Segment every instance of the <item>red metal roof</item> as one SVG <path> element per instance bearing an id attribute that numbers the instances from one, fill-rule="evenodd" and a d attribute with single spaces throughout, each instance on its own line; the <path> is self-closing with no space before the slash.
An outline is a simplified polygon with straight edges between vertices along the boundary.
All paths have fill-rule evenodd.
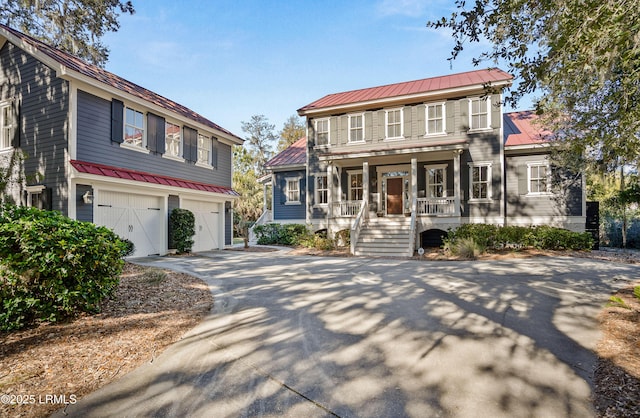
<path id="1" fill-rule="evenodd" d="M 287 148 L 278 154 L 266 163 L 266 167 L 271 168 L 282 166 L 289 166 L 306 165 L 306 154 L 307 144 L 306 137 L 302 137 Z"/>
<path id="2" fill-rule="evenodd" d="M 538 125 L 539 117 L 532 111 L 521 111 L 517 112 L 505 113 L 503 116 L 503 129 L 505 146 L 529 145 L 549 142 L 552 138 L 552 132 Z"/>
<path id="3" fill-rule="evenodd" d="M 116 75 L 67 53 L 45 44 L 38 40 L 13 29 L 7 26 L 0 24 L 0 34 L 4 35 L 1 31 L 5 31 L 49 57 L 66 68 L 127 93 L 159 106 L 164 109 L 181 115 L 193 121 L 225 133 L 238 140 L 243 143 L 244 140 L 234 134 L 188 108 Z"/>
<path id="4" fill-rule="evenodd" d="M 176 178 L 121 168 L 75 160 L 70 160 L 71 164 L 78 172 L 121 179 L 157 184 L 162 185 L 216 193 L 232 196 L 240 196 L 237 192 L 230 188 L 216 185 L 197 182 Z"/>
<path id="5" fill-rule="evenodd" d="M 497 68 L 492 68 L 442 76 L 363 89 L 327 95 L 299 109 L 298 112 L 303 113 L 310 110 L 315 110 L 330 107 L 404 96 L 426 93 L 469 86 L 511 81 L 513 76 Z"/>

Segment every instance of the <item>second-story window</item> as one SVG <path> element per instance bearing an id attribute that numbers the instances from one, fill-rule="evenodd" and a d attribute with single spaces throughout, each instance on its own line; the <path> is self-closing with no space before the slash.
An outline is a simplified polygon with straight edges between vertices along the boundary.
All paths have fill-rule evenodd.
<path id="1" fill-rule="evenodd" d="M 211 164 L 211 139 L 207 136 L 198 133 L 197 156 L 197 163 L 209 165 Z"/>
<path id="2" fill-rule="evenodd" d="M 485 98 L 476 98 L 470 99 L 470 113 L 469 111 L 470 117 L 469 125 L 471 130 L 488 129 L 490 128 L 490 109 L 491 104 L 490 96 Z"/>
<path id="3" fill-rule="evenodd" d="M 364 118 L 362 114 L 358 115 L 349 115 L 349 135 L 348 142 L 352 143 L 357 142 L 364 142 Z"/>
<path id="4" fill-rule="evenodd" d="M 329 132 L 330 126 L 329 119 L 319 119 L 315 121 L 316 139 L 316 145 L 329 145 L 330 141 L 330 136 Z"/>
<path id="5" fill-rule="evenodd" d="M 142 148 L 146 147 L 146 142 L 144 120 L 144 114 L 141 112 L 131 108 L 127 107 L 125 109 L 124 134 L 124 143 L 134 146 Z"/>
<path id="6" fill-rule="evenodd" d="M 402 138 L 403 133 L 402 130 L 402 109 L 394 109 L 386 112 L 386 139 L 395 139 Z"/>
<path id="7" fill-rule="evenodd" d="M 180 126 L 174 124 L 169 122 L 165 122 L 165 151 L 167 155 L 175 157 L 180 157 L 182 154 L 182 145 L 181 130 Z"/>
<path id="8" fill-rule="evenodd" d="M 5 103 L 0 106 L 0 150 L 3 150 L 11 148 L 11 133 L 13 129 L 15 121 L 13 120 L 12 113 L 12 103 Z"/>
<path id="9" fill-rule="evenodd" d="M 426 135 L 434 135 L 441 134 L 445 133 L 445 103 L 438 103 L 436 104 L 430 104 L 426 106 Z"/>

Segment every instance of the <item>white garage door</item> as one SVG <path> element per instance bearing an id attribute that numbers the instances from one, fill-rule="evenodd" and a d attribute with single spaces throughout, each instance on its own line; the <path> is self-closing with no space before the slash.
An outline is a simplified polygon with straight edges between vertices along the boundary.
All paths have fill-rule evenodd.
<path id="1" fill-rule="evenodd" d="M 135 245 L 135 251 L 134 256 L 145 256 L 155 254 L 159 254 L 164 246 L 164 227 L 162 205 L 162 197 L 139 195 L 118 192 L 98 191 L 96 210 L 94 218 L 96 224 L 108 227 L 121 237 L 131 240 Z"/>
<path id="2" fill-rule="evenodd" d="M 194 243 L 192 251 L 196 252 L 201 251 L 206 251 L 219 248 L 219 237 L 220 229 L 219 225 L 220 217 L 220 204 L 202 201 L 190 200 L 182 200 L 182 208 L 189 210 L 194 213 L 195 221 L 195 230 Z"/>

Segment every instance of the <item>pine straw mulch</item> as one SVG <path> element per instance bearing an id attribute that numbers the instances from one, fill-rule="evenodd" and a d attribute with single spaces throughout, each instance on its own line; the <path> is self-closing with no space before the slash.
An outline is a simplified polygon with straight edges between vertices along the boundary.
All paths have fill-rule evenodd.
<path id="1" fill-rule="evenodd" d="M 65 405 L 59 402 L 72 402 L 122 376 L 145 362 L 151 362 L 170 344 L 180 339 L 183 334 L 200 322 L 211 309 L 213 298 L 207 285 L 195 277 L 166 270 L 138 266 L 127 263 L 124 268 L 119 287 L 111 298 L 103 303 L 100 314 L 83 316 L 63 324 L 41 324 L 33 328 L 10 333 L 0 333 L 0 417 L 44 417 Z M 7 404 L 7 400 L 16 402 L 21 400 L 26 404 Z M 55 395 L 57 399 L 53 400 L 46 395 Z"/>

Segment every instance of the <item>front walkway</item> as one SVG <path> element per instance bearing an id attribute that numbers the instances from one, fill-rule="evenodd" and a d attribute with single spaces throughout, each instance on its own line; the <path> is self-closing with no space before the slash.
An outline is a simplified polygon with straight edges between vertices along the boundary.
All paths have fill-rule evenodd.
<path id="1" fill-rule="evenodd" d="M 152 258 L 137 260 L 145 264 L 171 268 L 198 276 L 209 282 L 215 299 L 212 314 L 155 360 L 68 407 L 69 416 L 128 416 L 203 417 L 218 416 L 393 417 L 476 416 L 509 417 L 539 416 L 552 417 L 593 416 L 589 395 L 595 357 L 591 350 L 599 339 L 595 317 L 613 288 L 620 287 L 640 274 L 640 267 L 582 259 L 554 257 L 485 262 L 437 262 L 383 259 L 294 256 L 279 252 L 253 253 L 224 251 L 188 258 Z"/>

